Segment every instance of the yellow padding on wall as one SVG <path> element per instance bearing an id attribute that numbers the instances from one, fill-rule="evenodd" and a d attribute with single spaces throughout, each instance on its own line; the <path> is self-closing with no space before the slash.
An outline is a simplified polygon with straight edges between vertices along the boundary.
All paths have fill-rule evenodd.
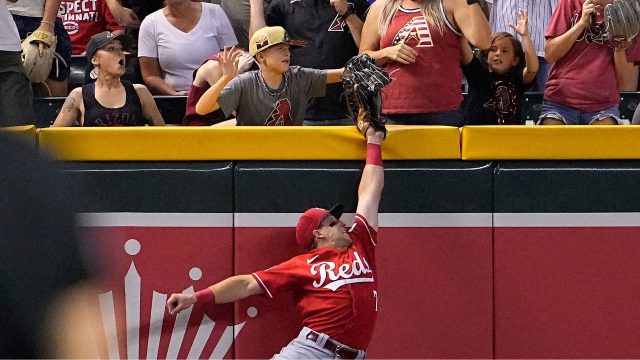
<path id="1" fill-rule="evenodd" d="M 37 143 L 37 138 L 36 127 L 33 125 L 23 125 L 25 126 L 20 126 L 6 127 L 0 128 L 0 132 L 1 131 L 31 146 L 35 147 Z"/>
<path id="2" fill-rule="evenodd" d="M 48 128 L 39 130 L 39 147 L 64 160 L 87 161 L 171 161 L 206 160 L 346 160 L 365 159 L 364 139 L 354 126 L 341 127 L 197 127 L 93 128 Z M 460 134 L 458 128 L 449 127 L 389 126 L 389 135 L 383 146 L 383 159 L 389 160 L 442 159 L 460 159 Z"/>
<path id="3" fill-rule="evenodd" d="M 640 159 L 640 127 L 632 126 L 468 126 L 463 128 L 462 135 L 462 160 L 572 160 L 595 159 Z"/>

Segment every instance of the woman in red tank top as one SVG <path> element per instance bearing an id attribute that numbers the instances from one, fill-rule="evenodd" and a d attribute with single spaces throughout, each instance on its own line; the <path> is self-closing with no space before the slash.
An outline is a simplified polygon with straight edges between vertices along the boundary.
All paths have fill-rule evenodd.
<path id="1" fill-rule="evenodd" d="M 460 67 L 460 51 L 461 37 L 465 36 L 473 44 L 482 49 L 488 48 L 491 41 L 491 34 L 488 22 L 477 0 L 378 0 L 371 7 L 364 26 L 360 46 L 360 52 L 369 54 L 390 73 L 393 80 L 383 91 L 383 112 L 389 123 L 396 124 L 438 125 L 462 126 L 460 107 L 462 100 L 462 73 Z"/>

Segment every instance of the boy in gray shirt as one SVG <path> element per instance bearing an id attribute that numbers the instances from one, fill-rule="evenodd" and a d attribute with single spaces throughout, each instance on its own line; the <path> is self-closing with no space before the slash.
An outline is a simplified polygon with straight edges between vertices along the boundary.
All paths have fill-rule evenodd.
<path id="1" fill-rule="evenodd" d="M 215 84 L 204 93 L 199 104 L 196 108 L 196 112 L 205 114 L 220 108 L 227 117 L 235 112 L 237 125 L 266 126 L 279 126 L 302 125 L 309 99 L 325 95 L 326 84 L 339 82 L 344 69 L 316 70 L 296 66 L 290 67 L 290 47 L 300 45 L 296 42 L 289 40 L 287 33 L 282 27 L 264 27 L 253 34 L 249 44 L 249 51 L 261 69 L 237 75 L 239 57 L 242 52 L 238 49 L 225 49 L 219 59 L 223 75 Z"/>

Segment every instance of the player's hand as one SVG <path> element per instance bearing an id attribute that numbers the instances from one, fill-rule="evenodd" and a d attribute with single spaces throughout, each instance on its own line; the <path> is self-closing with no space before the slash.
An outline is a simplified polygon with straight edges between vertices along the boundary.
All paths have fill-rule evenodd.
<path id="1" fill-rule="evenodd" d="M 588 27 L 591 23 L 592 19 L 592 15 L 596 12 L 598 5 L 595 4 L 593 0 L 587 0 L 583 3 L 582 10 L 582 14 L 580 19 L 578 23 L 585 27 Z"/>
<path id="2" fill-rule="evenodd" d="M 219 61 L 222 71 L 223 76 L 230 79 L 236 76 L 238 73 L 240 57 L 242 56 L 242 51 L 234 47 L 225 47 L 223 52 L 221 56 L 219 56 Z"/>
<path id="3" fill-rule="evenodd" d="M 384 49 L 386 53 L 385 57 L 391 60 L 396 61 L 403 64 L 409 64 L 414 63 L 418 54 L 413 48 L 403 43 L 388 47 Z"/>
<path id="4" fill-rule="evenodd" d="M 169 313 L 174 316 L 183 310 L 188 308 L 197 302 L 197 300 L 194 294 L 187 295 L 183 294 L 173 293 L 169 298 L 166 305 Z"/>
<path id="5" fill-rule="evenodd" d="M 508 26 L 515 30 L 521 37 L 525 37 L 529 36 L 528 18 L 528 14 L 527 10 L 519 9 L 516 15 L 517 19 L 516 25 L 509 23 Z"/>
<path id="6" fill-rule="evenodd" d="M 330 5 L 331 5 L 335 8 L 336 12 L 340 15 L 344 14 L 347 10 L 348 9 L 348 5 L 347 0 L 330 0 Z"/>
<path id="7" fill-rule="evenodd" d="M 373 126 L 369 126 L 366 133 L 367 143 L 380 144 L 381 144 L 383 140 L 384 142 L 385 136 L 384 132 L 375 130 Z"/>

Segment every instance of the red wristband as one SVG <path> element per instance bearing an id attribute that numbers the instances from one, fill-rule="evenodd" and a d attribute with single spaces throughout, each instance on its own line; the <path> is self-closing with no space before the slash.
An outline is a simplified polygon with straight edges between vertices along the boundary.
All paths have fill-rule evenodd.
<path id="1" fill-rule="evenodd" d="M 207 288 L 197 292 L 194 294 L 198 303 L 204 304 L 209 303 L 215 303 L 215 295 L 213 291 L 209 288 Z"/>
<path id="2" fill-rule="evenodd" d="M 366 164 L 376 165 L 379 166 L 383 166 L 381 151 L 381 147 L 379 144 L 367 143 L 367 149 Z"/>

